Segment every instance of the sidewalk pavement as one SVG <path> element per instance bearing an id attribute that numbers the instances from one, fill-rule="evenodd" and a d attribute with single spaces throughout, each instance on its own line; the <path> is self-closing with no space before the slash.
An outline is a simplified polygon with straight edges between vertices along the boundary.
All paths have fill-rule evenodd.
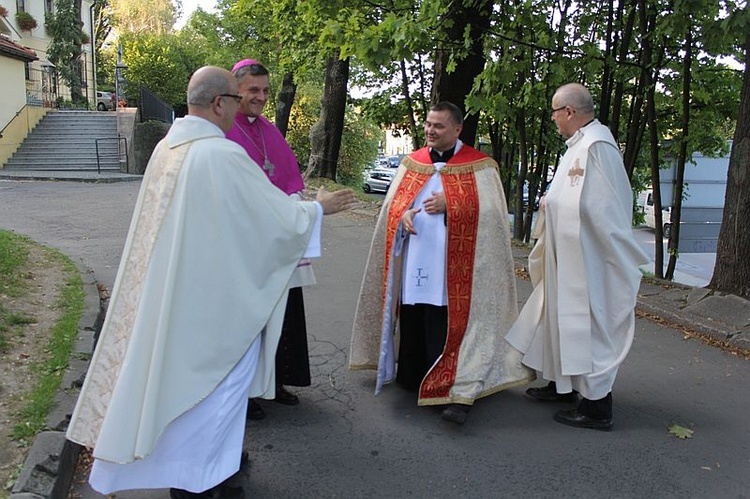
<path id="1" fill-rule="evenodd" d="M 638 298 L 638 315 L 690 335 L 698 336 L 715 346 L 743 353 L 750 351 L 750 302 L 738 297 L 651 279 L 643 280 Z M 67 497 L 67 487 L 71 482 L 79 450 L 64 440 L 64 430 L 59 421 L 49 426 L 57 430 L 40 434 L 31 450 L 11 496 L 15 499 L 26 497 Z M 100 322 L 98 293 L 89 276 L 87 313 L 81 326 L 82 335 L 78 350 L 83 351 L 91 347 L 92 332 Z M 368 241 L 358 241 L 366 236 L 377 211 L 377 204 L 354 210 L 345 216 L 360 220 L 354 228 L 358 238 L 357 249 L 365 248 Z M 530 246 L 515 244 L 514 249 L 520 302 L 524 300 L 530 286 L 525 276 L 524 266 Z M 325 306 L 321 300 L 326 291 L 321 288 L 318 296 L 313 295 L 308 320 L 314 323 L 331 321 L 332 311 L 337 304 L 335 300 Z M 71 363 L 71 371 L 66 376 L 66 382 L 77 379 L 86 371 L 85 363 Z M 75 396 L 63 395 L 58 402 L 69 406 L 57 408 L 56 414 L 69 414 L 75 402 Z M 336 231 L 347 234 L 351 228 L 345 218 L 338 218 Z M 350 319 L 345 313 L 343 318 L 335 317 L 336 328 L 345 330 Z M 357 256 L 353 266 L 361 265 L 362 256 Z M 336 264 L 323 264 L 324 271 L 327 265 L 342 265 L 339 260 Z M 92 176 L 75 179 L 84 182 Z M 391 396 L 381 394 L 380 400 Z M 336 243 L 348 244 L 340 239 Z M 316 316 L 315 306 L 320 309 Z M 34 239 L 36 234 L 27 234 Z M 355 282 L 349 288 L 357 287 Z M 351 289 L 347 299 L 351 299 Z M 358 390 L 363 387 L 354 385 Z M 309 404 L 307 410 L 313 410 Z"/>
<path id="2" fill-rule="evenodd" d="M 124 173 L 117 171 L 106 170 L 101 172 L 93 171 L 59 171 L 37 170 L 8 170 L 0 169 L 0 180 L 6 180 L 29 181 L 36 180 L 59 181 L 85 182 L 104 183 L 127 181 L 141 181 L 142 175 Z"/>

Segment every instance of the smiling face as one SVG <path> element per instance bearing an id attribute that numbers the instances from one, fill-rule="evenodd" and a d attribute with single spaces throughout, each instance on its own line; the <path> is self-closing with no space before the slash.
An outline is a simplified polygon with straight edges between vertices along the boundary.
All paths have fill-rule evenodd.
<path id="1" fill-rule="evenodd" d="M 240 112 L 249 117 L 257 117 L 261 115 L 264 107 L 268 99 L 270 90 L 268 75 L 247 75 L 238 80 L 239 90 L 239 94 L 243 96 L 242 102 L 240 106 Z"/>
<path id="2" fill-rule="evenodd" d="M 454 123 L 448 110 L 441 111 L 430 111 L 425 122 L 424 129 L 427 146 L 428 146 L 438 151 L 443 152 L 453 147 L 457 141 L 462 129 L 462 125 Z"/>

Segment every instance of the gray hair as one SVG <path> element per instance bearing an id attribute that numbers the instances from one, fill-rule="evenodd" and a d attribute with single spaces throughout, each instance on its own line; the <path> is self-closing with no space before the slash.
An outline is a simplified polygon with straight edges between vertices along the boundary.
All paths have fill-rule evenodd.
<path id="1" fill-rule="evenodd" d="M 217 71 L 202 72 L 199 76 L 195 76 L 189 81 L 187 92 L 187 101 L 188 105 L 200 107 L 207 107 L 218 95 L 231 92 L 230 82 L 227 77 L 228 73 L 224 73 Z"/>
<path id="2" fill-rule="evenodd" d="M 583 85 L 576 83 L 570 83 L 560 87 L 555 93 L 558 97 L 558 105 L 563 105 L 568 106 L 584 114 L 594 114 L 595 110 L 593 99 L 588 89 Z"/>

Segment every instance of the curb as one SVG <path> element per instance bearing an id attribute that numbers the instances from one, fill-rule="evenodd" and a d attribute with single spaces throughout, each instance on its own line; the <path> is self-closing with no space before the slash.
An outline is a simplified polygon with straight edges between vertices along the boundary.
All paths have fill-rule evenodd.
<path id="1" fill-rule="evenodd" d="M 42 432 L 36 436 L 17 479 L 11 490 L 10 499 L 37 499 L 41 498 L 64 499 L 68 497 L 75 471 L 81 446 L 67 440 L 64 435 L 77 399 L 78 389 L 88 367 L 88 359 L 93 351 L 94 338 L 102 324 L 105 310 L 100 299 L 99 292 L 91 270 L 76 263 L 82 278 L 85 296 L 83 310 L 78 329 L 78 336 L 71 355 L 68 368 L 62 380 L 54 401 L 54 406 L 47 418 L 45 426 L 51 430 Z"/>
<path id="2" fill-rule="evenodd" d="M 100 174 L 96 172 L 92 172 L 89 174 L 79 172 L 75 172 L 71 175 L 66 175 L 62 172 L 56 172 L 52 171 L 46 172 L 25 172 L 14 173 L 3 170 L 0 170 L 0 180 L 25 181 L 67 181 L 89 183 L 111 183 L 127 181 L 141 181 L 144 176 L 140 175 L 113 173 Z"/>

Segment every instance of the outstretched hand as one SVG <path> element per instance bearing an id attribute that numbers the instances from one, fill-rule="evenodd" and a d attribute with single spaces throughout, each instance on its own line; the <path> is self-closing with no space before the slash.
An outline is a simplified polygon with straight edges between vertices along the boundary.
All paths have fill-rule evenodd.
<path id="1" fill-rule="evenodd" d="M 421 211 L 421 208 L 417 208 L 415 209 L 407 209 L 404 213 L 401 218 L 401 223 L 406 231 L 410 234 L 416 235 L 417 233 L 414 227 L 414 216 Z"/>
<path id="2" fill-rule="evenodd" d="M 336 213 L 353 208 L 357 203 L 357 199 L 353 190 L 351 189 L 346 189 L 330 192 L 328 192 L 322 185 L 316 194 L 316 199 L 322 206 L 324 215 L 327 215 Z"/>

